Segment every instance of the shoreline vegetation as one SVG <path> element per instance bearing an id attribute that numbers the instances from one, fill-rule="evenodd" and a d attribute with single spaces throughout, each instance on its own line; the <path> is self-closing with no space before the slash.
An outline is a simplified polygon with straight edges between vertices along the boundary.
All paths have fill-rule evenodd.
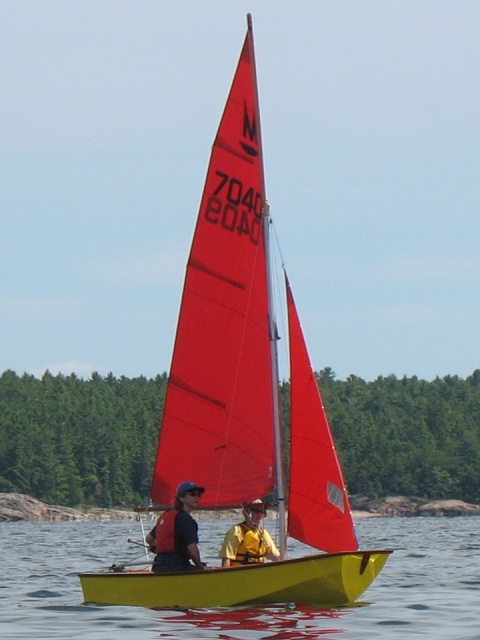
<path id="1" fill-rule="evenodd" d="M 120 520 L 134 520 L 138 515 L 131 509 L 123 508 L 111 509 L 93 508 L 77 509 L 55 505 L 49 505 L 27 495 L 18 493 L 0 493 L 0 522 L 53 522 L 76 521 L 95 521 L 106 522 Z M 443 517 L 480 516 L 480 506 L 472 504 L 459 500 L 430 500 L 413 497 L 397 496 L 371 499 L 365 496 L 350 496 L 353 519 L 403 517 Z M 224 512 L 208 511 L 197 511 L 195 516 L 201 519 L 218 519 L 235 518 L 240 516 L 240 510 L 232 509 Z M 156 512 L 150 512 L 153 521 L 156 517 Z"/>
<path id="2" fill-rule="evenodd" d="M 82 509 L 84 504 L 101 510 L 141 504 L 150 491 L 156 448 L 168 377 L 166 372 L 151 379 L 141 376 L 131 379 L 93 373 L 89 380 L 45 372 L 40 380 L 26 373 L 19 377 L 11 370 L 0 375 L 0 492 L 34 496 L 48 505 L 64 505 Z M 353 375 L 339 381 L 329 367 L 316 374 L 348 490 L 351 496 L 426 496 L 437 499 L 454 499 L 480 505 L 480 368 L 465 380 L 450 375 L 428 382 L 412 377 L 397 378 L 392 375 L 367 382 Z M 284 473 L 289 474 L 289 381 L 283 381 L 279 388 L 285 450 Z M 362 505 L 351 504 L 353 509 L 371 512 Z"/>

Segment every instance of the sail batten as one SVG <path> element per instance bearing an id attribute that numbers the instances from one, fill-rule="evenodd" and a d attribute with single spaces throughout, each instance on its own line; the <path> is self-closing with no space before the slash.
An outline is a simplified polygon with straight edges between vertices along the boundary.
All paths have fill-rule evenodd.
<path id="1" fill-rule="evenodd" d="M 253 153 L 246 155 L 238 150 L 234 148 L 226 141 L 222 139 L 218 139 L 214 145 L 221 149 L 250 164 L 254 163 Z M 244 152 L 248 148 L 254 152 L 254 148 L 249 146 L 244 143 L 241 143 Z"/>
<path id="2" fill-rule="evenodd" d="M 189 262 L 188 266 L 214 278 L 215 278 L 240 289 L 245 289 L 246 287 L 245 283 L 237 281 L 233 279 L 227 275 L 223 273 L 215 272 L 210 269 L 204 264 L 194 259 Z"/>
<path id="3" fill-rule="evenodd" d="M 173 385 L 186 392 L 222 408 L 226 408 L 226 402 L 222 401 L 218 399 L 207 395 L 199 390 L 193 388 L 189 386 L 181 380 L 171 376 L 169 380 L 169 384 Z"/>

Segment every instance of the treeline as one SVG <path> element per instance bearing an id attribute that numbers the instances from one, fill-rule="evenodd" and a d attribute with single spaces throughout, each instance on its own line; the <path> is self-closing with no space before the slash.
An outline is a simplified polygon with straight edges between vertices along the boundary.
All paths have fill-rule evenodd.
<path id="1" fill-rule="evenodd" d="M 165 374 L 150 380 L 143 377 L 131 379 L 93 374 L 89 380 L 80 379 L 74 375 L 66 376 L 45 373 L 40 380 L 30 375 L 19 376 L 7 370 L 0 378 L 0 491 L 25 493 L 47 503 L 72 506 L 87 505 L 107 506 L 126 504 L 144 503 L 149 494 L 151 472 L 156 451 L 159 419 L 162 410 L 167 378 Z"/>
<path id="2" fill-rule="evenodd" d="M 166 373 L 151 379 L 93 375 L 89 379 L 45 373 L 42 379 L 7 371 L 0 376 L 0 492 L 22 492 L 51 504 L 110 506 L 144 504 L 148 497 L 167 380 Z M 346 380 L 336 380 L 333 370 L 326 368 L 317 375 L 350 493 L 377 496 L 400 494 L 432 498 L 455 498 L 473 502 L 480 502 L 480 369 L 465 379 L 451 375 L 428 382 L 417 378 L 380 377 L 371 383 L 352 375 Z M 288 382 L 281 384 L 284 424 L 288 425 Z"/>

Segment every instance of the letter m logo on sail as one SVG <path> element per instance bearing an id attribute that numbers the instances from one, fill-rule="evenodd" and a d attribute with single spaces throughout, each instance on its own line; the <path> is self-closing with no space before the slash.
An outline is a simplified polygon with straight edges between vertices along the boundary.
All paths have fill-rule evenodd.
<path id="1" fill-rule="evenodd" d="M 255 118 L 255 113 L 253 113 L 252 121 L 250 119 L 247 106 L 245 101 L 244 106 L 243 129 L 242 135 L 245 140 L 240 142 L 241 145 L 244 151 L 251 156 L 258 156 L 257 129 Z"/>

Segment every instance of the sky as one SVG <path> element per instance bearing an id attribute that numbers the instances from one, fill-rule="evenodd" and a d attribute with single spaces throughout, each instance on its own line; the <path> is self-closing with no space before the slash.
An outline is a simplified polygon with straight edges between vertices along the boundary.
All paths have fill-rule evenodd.
<path id="1" fill-rule="evenodd" d="M 449 375 L 467 376 L 480 366 L 480 178 L 480 3 L 476 0 L 299 0 L 294 3 L 283 0 L 183 0 L 2 0 L 0 14 L 0 369 L 40 376 L 46 371 L 87 378 L 94 372 L 130 377 L 168 372 L 185 267 L 211 147 L 246 32 L 246 12 L 252 12 L 258 75 L 267 193 L 281 251 L 295 295 L 314 369 L 332 368 L 339 380 L 354 375 L 369 381 L 381 376 L 415 376 L 428 380 Z"/>

